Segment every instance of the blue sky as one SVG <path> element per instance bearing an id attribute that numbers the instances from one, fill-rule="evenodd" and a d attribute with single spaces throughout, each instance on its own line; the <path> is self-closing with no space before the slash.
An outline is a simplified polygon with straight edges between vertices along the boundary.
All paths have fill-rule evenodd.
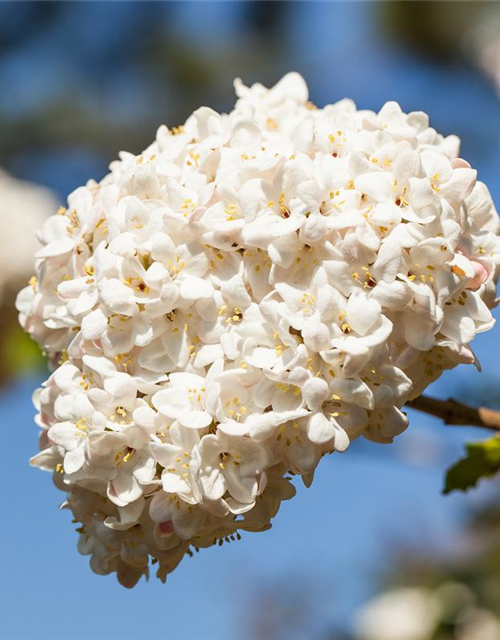
<path id="1" fill-rule="evenodd" d="M 466 508 L 477 496 L 441 496 L 443 469 L 460 454 L 462 443 L 482 434 L 471 429 L 448 429 L 423 415 L 412 415 L 411 429 L 391 448 L 357 442 L 347 453 L 325 458 L 310 489 L 299 488 L 297 498 L 283 505 L 271 532 L 244 535 L 241 542 L 200 552 L 195 558 L 185 560 L 164 585 L 152 579 L 127 592 L 111 577 L 95 576 L 76 549 L 76 535 L 68 513 L 57 509 L 64 496 L 53 487 L 50 476 L 28 467 L 27 459 L 38 447 L 30 396 L 40 379 L 16 380 L 0 393 L 0 425 L 3 435 L 3 461 L 0 467 L 4 526 L 0 527 L 1 596 L 0 637 L 7 640 L 250 640 L 249 608 L 269 586 L 284 585 L 313 595 L 317 622 L 323 629 L 336 622 L 345 623 L 356 605 L 374 591 L 377 573 L 386 566 L 397 543 L 410 541 L 421 548 L 432 547 L 445 553 L 452 547 Z M 386 99 L 397 99 L 405 109 L 429 111 L 432 124 L 443 133 L 456 133 L 463 138 L 463 154 L 490 186 L 495 198 L 500 197 L 500 103 L 494 89 L 475 70 L 459 66 L 438 67 L 386 42 L 377 30 L 373 3 L 295 3 L 285 25 L 286 40 L 281 72 L 298 69 L 308 79 L 312 99 L 320 105 L 349 95 L 363 108 L 379 108 Z M 69 3 L 62 22 L 0 59 L 0 112 L 36 110 L 67 82 L 70 87 L 82 73 L 92 99 L 112 110 L 119 97 L 139 92 L 144 79 L 133 67 L 113 77 L 111 90 L 97 71 L 101 57 L 116 56 L 127 37 L 147 37 L 139 19 L 146 3 L 98 3 Z M 13 163 L 25 177 L 47 183 L 62 194 L 90 177 L 100 178 L 108 160 L 91 150 L 55 148 L 21 155 Z M 174 9 L 175 29 L 200 52 L 219 45 L 221 39 L 236 38 L 243 28 L 239 7 L 231 3 L 181 4 Z M 479 375 L 470 366 L 448 373 L 433 387 L 433 393 L 445 397 L 495 380 L 500 328 L 478 338 L 475 347 L 485 370 Z M 119 114 L 125 119 L 150 108 L 137 95 Z M 74 52 L 67 48 L 69 39 L 79 43 Z M 148 114 L 160 124 L 162 114 Z M 415 463 L 424 456 L 426 465 Z"/>
<path id="2" fill-rule="evenodd" d="M 113 576 L 103 577 L 91 573 L 87 558 L 79 555 L 76 548 L 77 537 L 68 512 L 57 509 L 64 496 L 53 487 L 50 475 L 27 467 L 27 459 L 37 446 L 36 429 L 32 424 L 31 391 L 40 380 L 32 378 L 14 383 L 0 395 L 5 458 L 1 468 L 1 485 L 4 489 L 4 525 L 0 531 L 0 550 L 2 567 L 0 636 L 5 640 L 228 640 L 252 638 L 242 624 L 251 616 L 247 608 L 269 586 L 291 584 L 313 596 L 321 625 L 346 620 L 356 604 L 371 593 L 375 575 L 390 559 L 396 543 L 403 541 L 448 552 L 470 496 L 441 496 L 443 468 L 460 454 L 460 443 L 478 434 L 470 429 L 445 430 L 440 424 L 415 414 L 411 431 L 418 431 L 419 439 L 409 431 L 392 448 L 360 443 L 346 453 L 324 459 L 311 489 L 300 488 L 294 500 L 284 503 L 271 531 L 260 534 L 244 534 L 242 541 L 202 551 L 193 558 L 186 558 L 164 585 L 152 578 L 129 591 L 120 587 Z M 423 467 L 407 462 L 408 454 L 424 448 L 430 463 Z"/>

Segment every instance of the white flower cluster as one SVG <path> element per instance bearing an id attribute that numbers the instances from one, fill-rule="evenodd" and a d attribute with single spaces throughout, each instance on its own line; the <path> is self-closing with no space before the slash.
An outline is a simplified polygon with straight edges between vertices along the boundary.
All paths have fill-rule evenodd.
<path id="1" fill-rule="evenodd" d="M 396 103 L 387 103 L 379 113 L 358 110 L 349 99 L 318 109 L 309 102 L 305 80 L 292 72 L 270 90 L 257 83 L 249 89 L 236 80 L 238 100 L 230 115 L 201 107 L 179 128 L 160 127 L 155 142 L 138 156 L 123 152 L 101 183 L 90 182 L 70 195 L 68 205 L 47 221 L 40 235 L 43 247 L 37 254 L 37 278 L 18 295 L 21 323 L 59 366 L 36 396 L 42 433 L 41 450 L 32 464 L 54 471 L 81 526 L 81 547 L 98 573 L 116 571 L 123 584 L 133 584 L 147 569 L 150 556 L 158 560 L 162 578 L 188 551 L 230 539 L 239 530 L 261 531 L 268 527 L 282 500 L 294 494 L 288 473 L 301 475 L 308 485 L 319 461 L 326 453 L 345 450 L 350 440 L 361 435 L 378 442 L 389 442 L 408 425 L 401 407 L 450 367 L 475 360 L 469 344 L 477 332 L 490 329 L 500 260 L 499 222 L 488 191 L 467 163 L 457 158 L 459 139 L 438 135 L 423 112 L 404 114 Z"/>

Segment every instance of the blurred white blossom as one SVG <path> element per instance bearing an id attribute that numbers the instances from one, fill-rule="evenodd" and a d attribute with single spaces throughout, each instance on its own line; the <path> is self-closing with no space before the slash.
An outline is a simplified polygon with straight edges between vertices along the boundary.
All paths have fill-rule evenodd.
<path id="1" fill-rule="evenodd" d="M 392 101 L 378 112 L 359 111 L 349 99 L 317 110 L 309 101 L 305 81 L 291 72 L 269 91 L 258 83 L 249 88 L 236 80 L 237 104 L 229 115 L 201 107 L 179 128 L 160 127 L 155 141 L 139 157 L 123 152 L 101 183 L 89 182 L 69 196 L 68 205 L 44 224 L 36 257 L 36 277 L 17 297 L 21 323 L 51 357 L 56 370 L 36 395 L 42 447 L 32 464 L 54 471 L 80 526 L 82 552 L 92 554 L 92 568 L 101 574 L 116 571 L 122 583 L 131 586 L 147 571 L 150 556 L 159 562 L 162 579 L 187 552 L 233 538 L 238 530 L 265 531 L 282 501 L 294 494 L 288 473 L 299 474 L 309 486 L 319 460 L 327 453 L 345 450 L 358 435 L 386 444 L 408 426 L 402 406 L 457 363 L 477 363 L 469 344 L 477 333 L 491 329 L 500 257 L 499 221 L 486 186 L 476 180 L 476 171 L 458 157 L 459 139 L 436 134 L 424 112 L 405 113 Z"/>
<path id="2" fill-rule="evenodd" d="M 453 637 L 459 640 L 497 640 L 500 636 L 500 621 L 494 613 L 477 605 L 474 593 L 468 586 L 455 582 L 449 582 L 432 589 L 423 587 L 407 588 L 398 588 L 385 592 L 369 601 L 356 613 L 354 622 L 355 632 L 355 640 L 437 640 L 442 637 L 439 631 L 441 625 L 454 630 Z"/>
<path id="3" fill-rule="evenodd" d="M 466 618 L 461 626 L 457 636 L 457 640 L 498 640 L 500 637 L 500 620 L 490 611 L 483 609 L 474 609 Z"/>
<path id="4" fill-rule="evenodd" d="M 481 7 L 481 11 L 471 4 L 470 8 L 473 13 L 468 21 L 466 30 L 463 37 L 462 48 L 465 56 L 485 74 L 491 81 L 500 95 L 500 40 L 499 36 L 500 22 L 500 12 L 497 3 L 484 3 Z"/>
<path id="5" fill-rule="evenodd" d="M 356 621 L 356 638 L 360 640 L 430 640 L 439 620 L 439 609 L 431 593 L 423 589 L 413 588 L 403 588 L 386 592 L 367 603 L 358 614 Z"/>
<path id="6" fill-rule="evenodd" d="M 15 179 L 0 169 L 0 219 L 2 223 L 2 232 L 0 236 L 0 303 L 7 291 L 15 292 L 32 274 L 33 266 L 33 256 L 39 246 L 36 236 L 36 230 L 40 228 L 46 219 L 56 211 L 57 205 L 54 195 L 46 188 L 27 182 Z"/>

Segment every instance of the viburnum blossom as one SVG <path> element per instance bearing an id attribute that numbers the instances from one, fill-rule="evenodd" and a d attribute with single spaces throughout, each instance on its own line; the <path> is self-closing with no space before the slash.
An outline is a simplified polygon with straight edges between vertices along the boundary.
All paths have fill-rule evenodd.
<path id="1" fill-rule="evenodd" d="M 21 323 L 50 357 L 55 370 L 36 396 L 42 448 L 31 464 L 53 471 L 79 526 L 81 553 L 90 554 L 93 571 L 103 574 L 115 571 L 123 585 L 132 586 L 156 562 L 162 579 L 191 551 L 240 537 L 240 531 L 266 531 L 283 501 L 295 495 L 290 475 L 300 475 L 308 486 L 323 455 L 346 449 L 351 440 L 360 436 L 386 444 L 408 426 L 402 407 L 445 371 L 461 363 L 478 363 L 469 345 L 476 333 L 491 328 L 500 260 L 499 222 L 490 195 L 467 162 L 458 157 L 459 139 L 438 135 L 423 112 L 403 113 L 395 102 L 386 103 L 378 113 L 360 110 L 348 99 L 319 109 L 309 102 L 305 80 L 291 72 L 272 89 L 235 82 L 238 101 L 229 115 L 201 107 L 179 128 L 160 127 L 155 141 L 139 156 L 123 152 L 100 183 L 91 181 L 68 196 L 68 205 L 47 221 L 39 235 L 43 245 L 36 255 L 36 277 L 17 297 Z"/>

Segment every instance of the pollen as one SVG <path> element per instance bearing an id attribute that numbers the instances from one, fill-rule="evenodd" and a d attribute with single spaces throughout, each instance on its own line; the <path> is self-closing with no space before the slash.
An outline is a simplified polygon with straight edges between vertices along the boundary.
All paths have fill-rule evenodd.
<path id="1" fill-rule="evenodd" d="M 460 277 L 464 277 L 466 276 L 466 272 L 462 269 L 456 265 L 454 265 L 451 267 L 451 271 Z"/>

